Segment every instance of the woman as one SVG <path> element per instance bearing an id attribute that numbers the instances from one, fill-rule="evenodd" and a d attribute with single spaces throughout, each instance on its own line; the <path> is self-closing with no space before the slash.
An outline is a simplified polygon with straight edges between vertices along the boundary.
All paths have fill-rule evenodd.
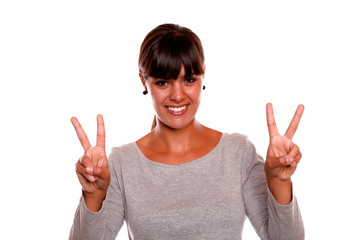
<path id="1" fill-rule="evenodd" d="M 203 49 L 199 39 L 190 29 L 170 24 L 164 24 L 152 30 L 146 37 L 141 46 L 139 61 L 139 75 L 144 88 L 143 94 L 151 94 L 156 114 L 155 123 L 151 132 L 135 142 L 114 148 L 107 159 L 105 151 L 105 131 L 103 117 L 98 114 L 97 121 L 98 128 L 96 146 L 91 146 L 84 131 L 76 118 L 72 118 L 72 123 L 85 152 L 76 165 L 76 172 L 83 189 L 82 197 L 75 215 L 74 223 L 70 235 L 70 239 L 115 239 L 125 219 L 127 225 L 130 239 L 241 239 L 245 215 L 249 218 L 257 233 L 261 239 L 304 239 L 304 230 L 296 199 L 293 194 L 291 178 L 301 158 L 300 150 L 292 141 L 300 120 L 304 107 L 300 104 L 284 137 L 278 133 L 271 104 L 267 104 L 267 121 L 270 138 L 266 162 L 257 154 L 253 145 L 243 135 L 222 133 L 201 125 L 195 118 L 200 102 L 205 69 Z"/>

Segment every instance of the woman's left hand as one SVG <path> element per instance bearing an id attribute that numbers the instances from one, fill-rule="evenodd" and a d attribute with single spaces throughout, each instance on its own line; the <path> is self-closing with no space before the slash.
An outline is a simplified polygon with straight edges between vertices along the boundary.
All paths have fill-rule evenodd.
<path id="1" fill-rule="evenodd" d="M 302 155 L 298 146 L 291 141 L 297 129 L 302 115 L 304 110 L 304 105 L 299 105 L 291 122 L 284 136 L 280 135 L 277 128 L 273 112 L 273 108 L 271 103 L 268 103 L 266 107 L 267 120 L 268 130 L 269 130 L 270 142 L 268 148 L 265 166 L 265 171 L 268 182 L 271 180 L 278 180 L 278 182 L 286 182 L 290 181 L 291 177 L 295 171 L 300 160 Z"/>

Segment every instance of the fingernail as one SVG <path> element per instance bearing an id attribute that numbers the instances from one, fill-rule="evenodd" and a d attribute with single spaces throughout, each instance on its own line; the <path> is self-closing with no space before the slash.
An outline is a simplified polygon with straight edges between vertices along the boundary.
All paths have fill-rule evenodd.
<path id="1" fill-rule="evenodd" d="M 92 174 L 93 174 L 93 168 L 91 167 L 87 167 L 86 170 L 87 173 Z"/>
<path id="2" fill-rule="evenodd" d="M 293 167 L 297 165 L 296 161 L 295 163 L 294 161 L 291 165 L 291 167 Z"/>
<path id="3" fill-rule="evenodd" d="M 94 176 L 90 176 L 89 178 L 91 182 L 95 182 L 95 177 Z"/>
<path id="4" fill-rule="evenodd" d="M 291 163 L 289 162 L 291 162 L 289 157 L 286 157 L 286 163 L 289 164 Z"/>
<path id="5" fill-rule="evenodd" d="M 286 162 L 287 164 L 291 164 L 293 162 L 293 158 L 289 157 L 286 157 Z"/>

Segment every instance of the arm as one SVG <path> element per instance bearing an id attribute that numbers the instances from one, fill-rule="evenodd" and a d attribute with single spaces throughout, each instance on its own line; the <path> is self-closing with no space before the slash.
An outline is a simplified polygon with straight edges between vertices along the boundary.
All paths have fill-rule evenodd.
<path id="1" fill-rule="evenodd" d="M 105 151 L 105 133 L 104 122 L 102 116 L 98 115 L 97 120 L 98 124 L 97 141 L 96 146 L 92 147 L 89 142 L 87 136 L 76 118 L 72 118 L 72 123 L 75 129 L 79 139 L 85 151 L 83 156 L 79 160 L 76 165 L 76 172 L 82 187 L 82 196 L 78 207 L 75 216 L 69 239 L 101 239 L 105 240 L 110 239 L 114 239 L 123 223 L 124 217 L 123 203 L 116 173 L 113 165 L 114 159 L 108 162 Z"/>
<path id="2" fill-rule="evenodd" d="M 118 159 L 114 158 L 114 154 L 110 154 L 109 159 L 109 166 L 111 174 L 111 182 L 107 192 L 106 199 L 102 203 L 101 209 L 95 213 L 87 208 L 83 195 L 81 198 L 79 205 L 76 211 L 72 227 L 70 233 L 69 240 L 95 240 L 99 239 L 104 240 L 111 240 L 115 239 L 123 224 L 125 216 L 124 199 L 119 182 L 119 178 L 120 174 L 119 170 L 115 171 L 117 169 L 117 163 Z"/>
<path id="3" fill-rule="evenodd" d="M 298 164 L 301 158 L 301 153 L 297 145 L 292 142 L 292 137 L 294 136 L 304 109 L 303 105 L 299 105 L 295 114 L 284 136 L 280 135 L 277 128 L 271 104 L 267 104 L 266 108 L 268 129 L 270 138 L 270 143 L 268 147 L 266 162 L 264 163 L 261 157 L 256 154 L 256 150 L 250 142 L 247 143 L 246 154 L 244 161 L 248 161 L 243 168 L 243 175 L 244 179 L 243 190 L 243 195 L 246 208 L 247 214 L 255 229 L 262 239 L 304 239 L 304 229 L 299 209 L 294 195 L 293 197 L 291 176 L 295 171 Z"/>
<path id="4" fill-rule="evenodd" d="M 261 239 L 270 239 L 272 240 L 287 239 L 297 240 L 304 239 L 304 229 L 300 211 L 296 198 L 291 192 L 291 202 L 286 205 L 282 205 L 277 202 L 269 189 L 264 169 L 264 161 L 262 157 L 256 153 L 255 148 L 252 143 L 247 140 L 245 153 L 243 161 L 242 173 L 243 187 L 243 199 L 246 213 L 255 230 Z"/>

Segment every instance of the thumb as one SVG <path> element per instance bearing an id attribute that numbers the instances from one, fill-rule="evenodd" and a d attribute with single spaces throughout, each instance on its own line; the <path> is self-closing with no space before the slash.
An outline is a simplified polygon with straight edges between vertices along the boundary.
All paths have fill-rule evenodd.
<path id="1" fill-rule="evenodd" d="M 106 182 L 109 182 L 110 178 L 110 174 L 108 168 L 105 168 L 97 166 L 90 166 L 92 167 L 87 167 L 86 170 L 87 173 L 99 178 Z"/>
<path id="2" fill-rule="evenodd" d="M 273 169 L 279 167 L 283 167 L 292 165 L 294 162 L 294 158 L 292 156 L 286 155 L 285 156 L 277 157 L 269 157 L 266 162 L 266 164 L 269 168 Z"/>

